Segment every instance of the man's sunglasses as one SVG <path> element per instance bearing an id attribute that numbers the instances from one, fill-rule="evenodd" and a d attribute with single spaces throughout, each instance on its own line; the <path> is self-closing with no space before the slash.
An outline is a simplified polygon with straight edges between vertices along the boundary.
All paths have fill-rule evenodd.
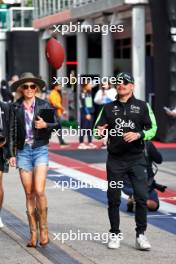
<path id="1" fill-rule="evenodd" d="M 129 83 L 130 82 L 125 79 L 123 79 L 123 83 L 124 85 L 128 85 Z"/>
<path id="2" fill-rule="evenodd" d="M 34 84 L 30 85 L 24 84 L 22 87 L 23 90 L 26 90 L 30 88 L 30 89 L 35 90 L 36 89 L 36 85 Z"/>

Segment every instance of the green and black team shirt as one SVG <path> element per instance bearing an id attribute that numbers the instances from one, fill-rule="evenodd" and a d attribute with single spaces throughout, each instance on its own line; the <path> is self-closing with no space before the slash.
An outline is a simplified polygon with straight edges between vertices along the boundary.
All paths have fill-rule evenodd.
<path id="1" fill-rule="evenodd" d="M 108 152 L 113 155 L 124 156 L 131 154 L 139 154 L 143 151 L 144 147 L 143 140 L 151 140 L 155 135 L 157 130 L 157 126 L 155 117 L 153 112 L 150 106 L 145 101 L 139 100 L 133 96 L 128 99 L 127 103 L 123 103 L 117 100 L 106 105 L 102 108 L 95 123 L 94 130 L 94 137 L 97 139 L 101 139 L 102 137 L 98 135 L 97 126 L 102 126 L 100 125 L 108 124 L 107 132 L 108 134 L 108 143 L 107 141 Z M 136 132 L 140 133 L 141 137 L 139 140 L 134 141 L 130 143 L 124 141 L 123 137 L 123 133 L 127 132 Z"/>

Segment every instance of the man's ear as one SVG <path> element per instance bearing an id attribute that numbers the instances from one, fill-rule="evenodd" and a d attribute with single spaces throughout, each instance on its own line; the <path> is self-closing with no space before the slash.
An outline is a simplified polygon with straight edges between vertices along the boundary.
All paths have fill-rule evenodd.
<path id="1" fill-rule="evenodd" d="M 132 91 L 133 93 L 134 91 L 134 87 L 135 89 L 134 84 L 131 83 L 129 84 Z"/>

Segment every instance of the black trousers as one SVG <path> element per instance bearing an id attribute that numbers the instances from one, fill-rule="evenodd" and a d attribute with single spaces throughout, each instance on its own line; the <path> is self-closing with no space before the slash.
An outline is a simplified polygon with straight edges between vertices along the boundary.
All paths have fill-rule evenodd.
<path id="1" fill-rule="evenodd" d="M 126 159 L 119 158 L 115 158 L 110 155 L 108 156 L 107 165 L 107 169 L 108 189 L 107 193 L 108 203 L 108 213 L 111 227 L 110 232 L 117 234 L 121 232 L 119 228 L 120 222 L 119 209 L 121 201 L 121 189 L 116 187 L 114 189 L 114 182 L 116 182 L 116 186 L 121 186 L 117 183 L 120 181 L 123 181 L 123 177 L 127 172 L 133 188 L 134 192 L 134 197 L 136 204 L 135 218 L 136 224 L 136 229 L 137 235 L 142 233 L 146 230 L 147 226 L 147 208 L 146 204 L 148 193 L 148 178 L 146 166 L 146 162 L 143 154 L 139 154 L 141 155 L 125 158 Z"/>

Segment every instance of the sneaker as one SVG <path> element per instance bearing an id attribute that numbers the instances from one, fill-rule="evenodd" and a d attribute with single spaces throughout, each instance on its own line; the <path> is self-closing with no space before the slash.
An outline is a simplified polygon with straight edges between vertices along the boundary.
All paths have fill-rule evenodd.
<path id="1" fill-rule="evenodd" d="M 107 149 L 107 145 L 104 145 L 104 143 L 101 147 L 101 149 Z"/>
<path id="2" fill-rule="evenodd" d="M 91 143 L 89 143 L 88 146 L 89 149 L 96 149 L 97 147 L 95 144 Z"/>
<path id="3" fill-rule="evenodd" d="M 60 148 L 67 148 L 69 145 L 70 144 L 64 143 L 62 144 L 60 144 Z"/>
<path id="4" fill-rule="evenodd" d="M 3 228 L 4 226 L 3 222 L 2 221 L 1 216 L 0 219 L 0 228 Z"/>
<path id="5" fill-rule="evenodd" d="M 120 239 L 118 233 L 117 235 L 112 233 L 110 233 L 108 245 L 109 250 L 110 249 L 118 249 L 120 246 Z"/>
<path id="6" fill-rule="evenodd" d="M 78 149 L 88 149 L 88 146 L 84 143 L 80 143 L 78 147 Z"/>
<path id="7" fill-rule="evenodd" d="M 139 237 L 136 238 L 136 248 L 140 250 L 149 250 L 151 249 L 151 245 L 150 245 L 149 241 L 148 241 L 146 236 L 142 234 L 140 234 Z"/>
<path id="8" fill-rule="evenodd" d="M 69 144 L 64 141 L 63 141 L 59 144 L 62 146 L 68 146 Z"/>

